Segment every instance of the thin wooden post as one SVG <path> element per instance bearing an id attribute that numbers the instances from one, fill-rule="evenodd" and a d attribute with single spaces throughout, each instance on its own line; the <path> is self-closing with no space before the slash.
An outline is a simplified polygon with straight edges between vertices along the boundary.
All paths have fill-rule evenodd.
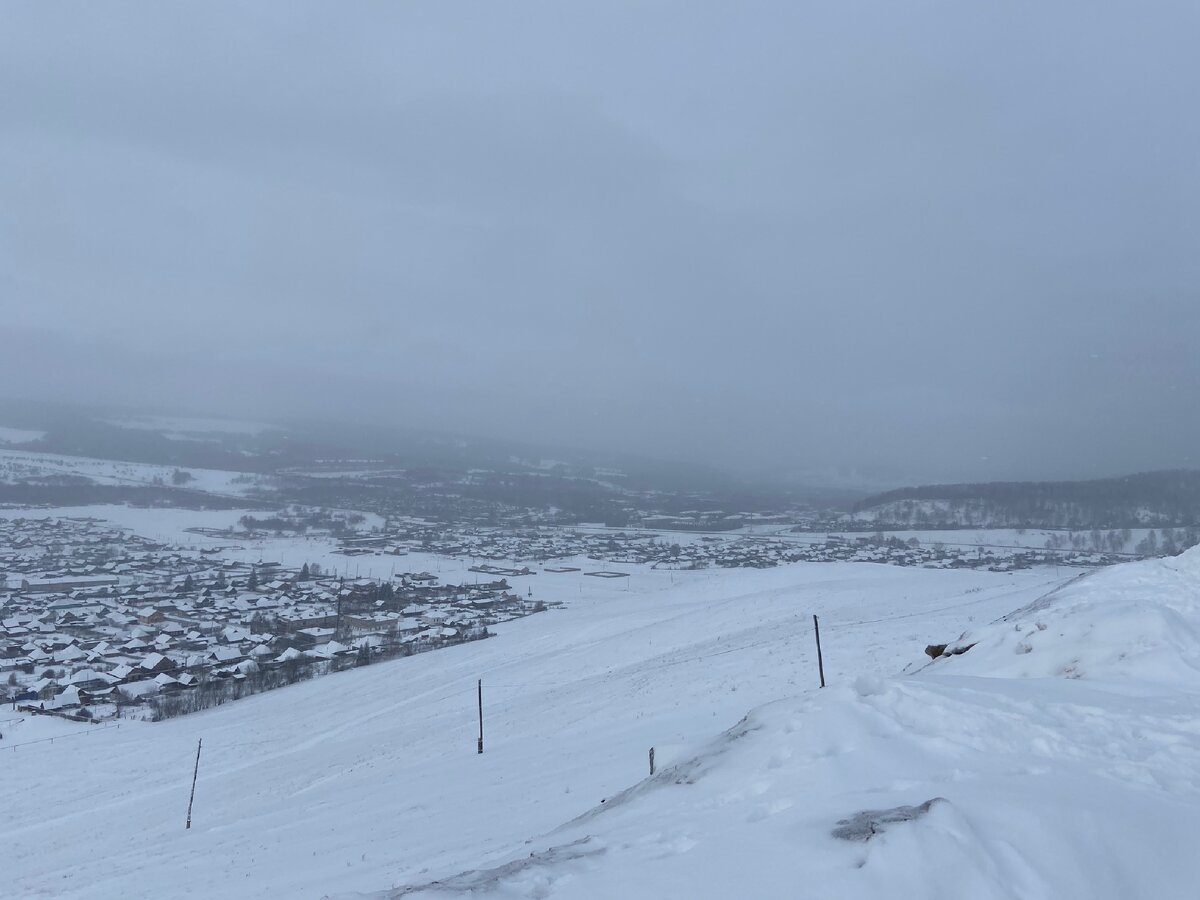
<path id="1" fill-rule="evenodd" d="M 479 734 L 477 746 L 477 753 L 481 755 L 484 751 L 483 730 L 482 682 L 481 679 L 478 680 L 478 705 L 479 727 Z"/>
<path id="2" fill-rule="evenodd" d="M 819 626 L 818 618 L 814 613 L 813 619 L 818 661 L 820 681 L 820 687 L 823 688 L 826 686 L 823 668 L 823 660 L 820 641 Z"/>
<path id="3" fill-rule="evenodd" d="M 652 776 L 656 773 L 655 758 L 655 748 L 651 747 L 649 750 L 649 765 L 650 775 Z"/>
<path id="4" fill-rule="evenodd" d="M 186 829 L 190 829 L 192 820 L 192 812 L 196 783 L 198 775 L 198 767 L 203 738 L 199 738 L 193 776 L 186 823 Z"/>

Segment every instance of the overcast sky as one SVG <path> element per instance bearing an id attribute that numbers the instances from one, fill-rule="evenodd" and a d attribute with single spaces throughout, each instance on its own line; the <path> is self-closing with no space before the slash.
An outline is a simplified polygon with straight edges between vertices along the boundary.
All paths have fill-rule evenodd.
<path id="1" fill-rule="evenodd" d="M 1200 4 L 1185 2 L 625 2 L 621 0 L 341 3 L 4 3 L 0 7 L 0 395 L 137 404 L 207 414 L 379 419 L 441 429 L 797 472 L 885 468 L 917 480 L 1091 476 L 1200 463 Z"/>

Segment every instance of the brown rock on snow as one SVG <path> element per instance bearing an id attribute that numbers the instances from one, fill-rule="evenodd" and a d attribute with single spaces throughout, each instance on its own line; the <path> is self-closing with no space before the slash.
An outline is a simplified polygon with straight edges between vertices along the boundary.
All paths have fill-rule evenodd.
<path id="1" fill-rule="evenodd" d="M 948 650 L 946 649 L 951 645 L 943 644 L 933 644 L 929 645 L 925 648 L 925 652 L 932 659 L 936 659 L 943 656 L 961 655 L 971 649 L 976 644 L 974 643 L 954 647 Z"/>

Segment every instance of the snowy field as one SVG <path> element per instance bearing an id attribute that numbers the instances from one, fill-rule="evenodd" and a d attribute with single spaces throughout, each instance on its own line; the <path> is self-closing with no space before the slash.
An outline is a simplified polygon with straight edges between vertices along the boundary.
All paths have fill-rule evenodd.
<path id="1" fill-rule="evenodd" d="M 320 565 L 324 571 L 352 578 L 359 576 L 386 579 L 396 572 L 430 572 L 448 580 L 476 581 L 482 576 L 466 571 L 474 563 L 470 558 L 454 559 L 426 553 L 412 553 L 398 556 L 380 553 L 351 557 L 335 552 L 339 542 L 326 536 L 244 537 L 212 537 L 189 532 L 188 528 L 237 529 L 239 519 L 244 515 L 263 516 L 262 510 L 193 510 L 177 508 L 148 508 L 110 504 L 72 507 L 1 509 L 0 518 L 92 517 L 156 541 L 196 549 L 220 548 L 222 558 L 247 562 L 270 561 L 297 568 L 306 563 Z M 374 513 L 359 513 L 364 516 L 363 529 L 382 525 L 383 519 Z M 588 560 L 589 569 L 601 568 L 598 564 Z"/>
<path id="2" fill-rule="evenodd" d="M 26 443 L 44 438 L 46 433 L 43 431 L 38 431 L 0 426 L 0 444 L 21 444 Z"/>
<path id="3" fill-rule="evenodd" d="M 1200 862 L 1192 847 L 1200 819 L 1200 626 L 1197 614 L 1200 554 L 1101 570 L 1066 585 L 1049 570 L 1008 573 L 923 570 L 864 564 L 800 564 L 763 571 L 638 572 L 615 583 L 568 573 L 527 579 L 542 593 L 561 590 L 568 607 L 499 626 L 497 638 L 341 673 L 164 723 L 90 729 L 33 719 L 5 722 L 0 750 L 0 895 L 16 897 L 533 897 L 1110 898 L 1194 896 Z M 857 813 L 934 800 L 928 814 L 860 842 L 830 837 L 838 821 Z M 951 641 L 966 629 L 979 644 L 965 655 L 929 663 L 925 643 Z M 196 742 L 204 740 L 192 831 L 183 830 Z M 828 689 L 818 691 L 811 614 L 820 613 Z M 486 753 L 476 755 L 475 678 L 484 679 Z M 660 774 L 646 778 L 650 746 L 656 747 Z M 1033 609 L 993 625 L 995 619 L 1029 604 Z"/>
<path id="4" fill-rule="evenodd" d="M 124 428 L 156 432 L 169 439 L 180 440 L 193 440 L 218 439 L 222 436 L 254 436 L 270 430 L 275 430 L 277 426 L 252 421 L 202 418 L 148 416 L 138 416 L 107 420 L 109 424 Z"/>
<path id="5" fill-rule="evenodd" d="M 230 471 L 169 466 L 0 449 L 0 482 L 12 483 L 27 479 L 60 476 L 85 477 L 98 484 L 143 486 L 156 484 L 170 486 L 175 472 L 183 471 L 192 477 L 181 487 L 222 495 L 244 495 L 270 486 L 272 479 L 268 476 Z"/>

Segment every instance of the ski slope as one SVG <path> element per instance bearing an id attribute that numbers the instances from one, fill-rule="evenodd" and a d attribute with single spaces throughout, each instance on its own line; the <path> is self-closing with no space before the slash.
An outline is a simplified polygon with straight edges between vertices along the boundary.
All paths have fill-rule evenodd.
<path id="1" fill-rule="evenodd" d="M 1193 616 L 1200 555 L 1181 558 L 1102 571 L 1070 584 L 1050 571 L 1010 573 L 908 569 L 866 564 L 802 564 L 761 571 L 638 574 L 638 591 L 597 583 L 558 610 L 499 626 L 497 638 L 322 678 L 181 719 L 82 732 L 37 718 L 0 726 L 0 895 L 18 897 L 870 897 L 1070 898 L 1191 897 L 1200 862 L 1190 848 L 1200 820 L 1200 711 L 1187 646 L 1154 637 L 1159 606 Z M 1147 608 L 1148 637 L 1127 619 L 1129 641 L 1145 656 L 1133 671 L 1110 666 L 1089 648 L 1111 613 L 1124 617 L 1130 604 Z M 928 814 L 862 841 L 835 840 L 829 831 L 854 813 L 934 800 Z M 1046 670 L 1012 671 L 1004 643 L 1017 624 L 1037 632 Z M 967 655 L 928 662 L 923 645 L 953 640 L 966 629 L 980 641 Z M 817 691 L 811 613 L 820 614 L 828 689 Z M 183 829 L 197 739 L 204 739 L 192 830 Z M 476 754 L 476 677 L 484 679 L 485 754 Z M 1094 626 L 1055 631 L 1059 608 Z M 1060 659 L 1091 659 L 1084 672 L 1060 672 Z M 656 747 L 660 773 L 647 778 L 647 750 Z M 988 624 L 1029 606 L 1017 619 Z"/>

